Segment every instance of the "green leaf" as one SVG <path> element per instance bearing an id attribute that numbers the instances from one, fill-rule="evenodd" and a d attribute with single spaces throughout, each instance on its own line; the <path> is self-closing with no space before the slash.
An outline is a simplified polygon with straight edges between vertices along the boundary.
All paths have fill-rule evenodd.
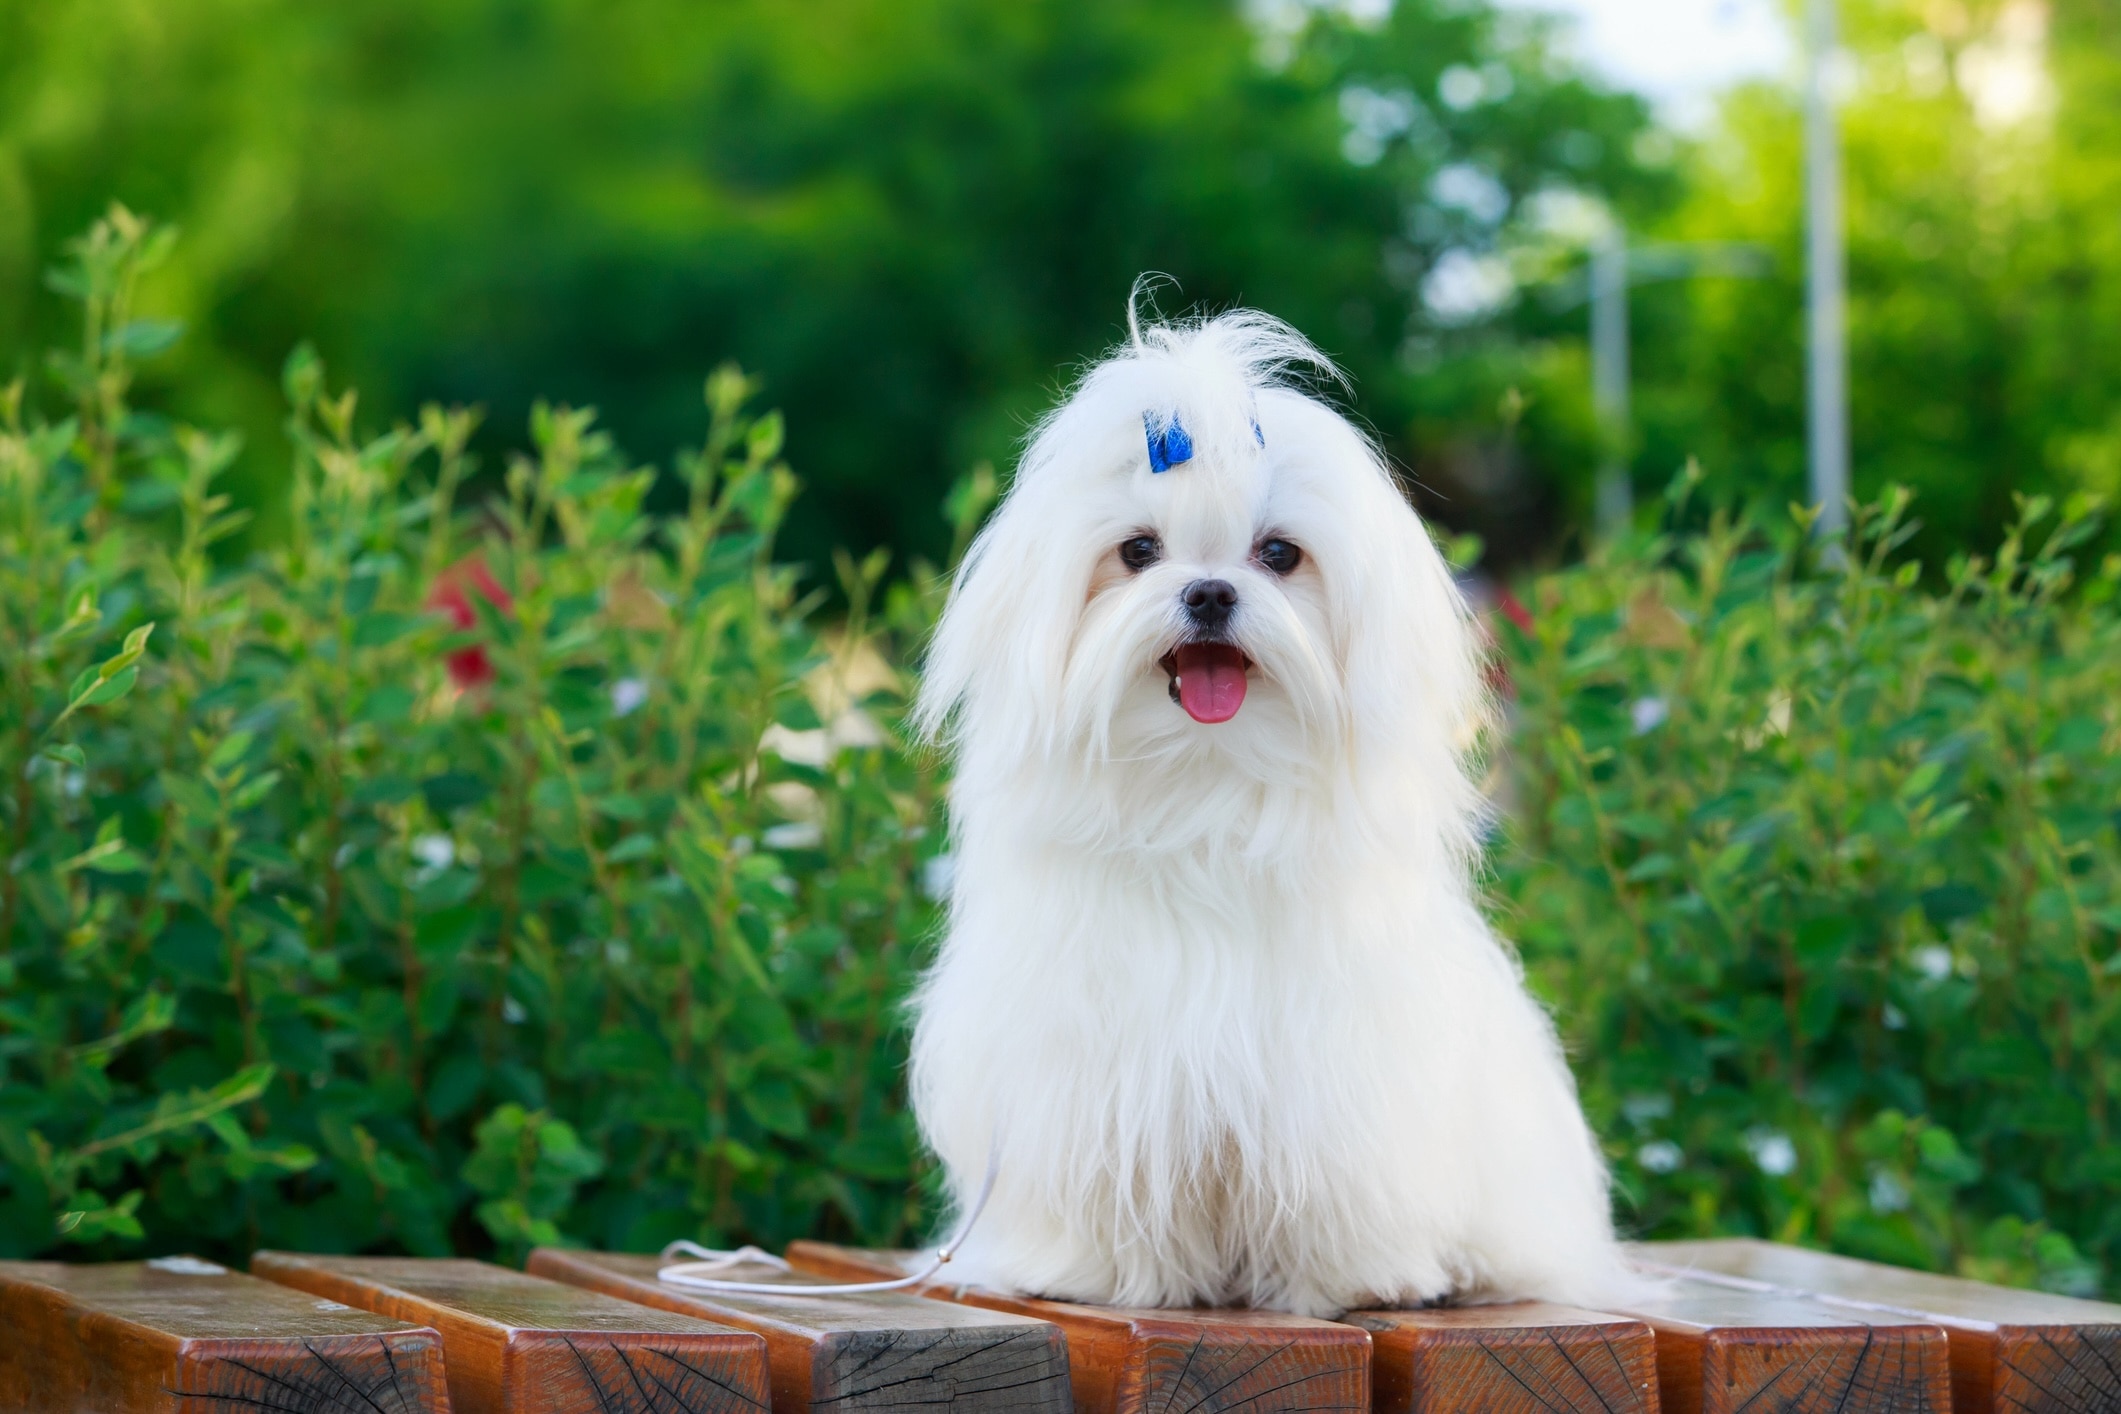
<path id="1" fill-rule="evenodd" d="M 250 809 L 264 800 L 282 778 L 282 772 L 276 769 L 267 771 L 244 782 L 230 797 L 230 809 L 238 812 Z"/>
<path id="2" fill-rule="evenodd" d="M 149 1120 L 83 1144 L 63 1159 L 69 1169 L 75 1168 L 99 1153 L 129 1148 L 168 1133 L 197 1127 L 223 1111 L 250 1102 L 263 1093 L 276 1071 L 269 1062 L 248 1066 L 206 1091 L 192 1090 L 179 1095 L 165 1095 Z"/>
<path id="3" fill-rule="evenodd" d="M 225 771 L 239 761 L 247 754 L 255 739 L 253 732 L 239 729 L 231 733 L 218 744 L 208 756 L 205 763 L 208 769 L 218 772 Z"/>
<path id="4" fill-rule="evenodd" d="M 463 772 L 449 772 L 427 778 L 420 786 L 429 808 L 439 814 L 445 814 L 480 803 L 491 793 L 491 787 L 481 777 Z"/>
<path id="5" fill-rule="evenodd" d="M 72 705 L 83 706 L 102 706 L 118 700 L 131 691 L 138 678 L 138 668 L 126 667 L 110 677 L 97 682 Z"/>
<path id="6" fill-rule="evenodd" d="M 173 346 L 182 335 L 184 326 L 180 320 L 133 320 L 106 336 L 106 350 L 133 358 L 146 358 L 162 352 Z"/>

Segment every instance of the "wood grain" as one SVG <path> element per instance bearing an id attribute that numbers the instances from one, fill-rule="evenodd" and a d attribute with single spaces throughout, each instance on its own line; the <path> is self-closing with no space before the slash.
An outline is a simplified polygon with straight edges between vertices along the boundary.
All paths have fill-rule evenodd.
<path id="1" fill-rule="evenodd" d="M 488 1264 L 468 1260 L 329 1256 L 260 1252 L 251 1261 L 254 1274 L 321 1296 L 435 1328 L 441 1336 L 447 1361 L 449 1396 L 457 1414 L 764 1414 L 768 1406 L 765 1347 L 756 1334 L 626 1302 Z"/>
<path id="2" fill-rule="evenodd" d="M 1476 1307 L 1352 1312 L 1342 1319 L 1370 1331 L 1373 1341 L 1373 1381 L 1375 1414 L 1659 1414 L 1654 1339 L 1642 1321 L 1542 1303 L 1529 1302 Z"/>
<path id="3" fill-rule="evenodd" d="M 1827 1303 L 1857 1303 L 1861 1309 L 1892 1311 L 1936 1322 L 1945 1330 L 1950 1348 L 1953 1406 L 1956 1414 L 2121 1414 L 2121 1306 L 1923 1273 L 1761 1241 L 1734 1239 L 1637 1245 L 1634 1255 L 1657 1266 L 1698 1272 L 1708 1280 L 1733 1277 L 1787 1291 L 1809 1293 Z"/>
<path id="4" fill-rule="evenodd" d="M 1273 1313 L 1203 1309 L 1153 1310 L 1046 1301 L 940 1285 L 923 1288 L 925 1294 L 1048 1321 L 1065 1331 L 1074 1401 L 1080 1414 L 1301 1414 L 1302 1410 L 1366 1414 L 1370 1401 L 1371 1335 L 1359 1327 Z M 904 1275 L 907 1254 L 867 1251 L 801 1241 L 789 1247 L 786 1258 L 801 1269 L 846 1280 Z"/>
<path id="5" fill-rule="evenodd" d="M 441 1345 L 435 1331 L 299 1293 L 194 1259 L 182 1258 L 146 1263 L 78 1265 L 44 1262 L 0 1262 L 0 1410 L 10 1414 L 428 1414 L 448 1414 Z"/>
<path id="6" fill-rule="evenodd" d="M 789 1295 L 708 1294 L 659 1283 L 655 1274 L 664 1263 L 654 1256 L 539 1249 L 531 1255 L 530 1272 L 625 1299 L 755 1332 L 767 1342 L 775 1414 L 947 1410 L 954 1414 L 1067 1414 L 1071 1407 L 1065 1342 L 1059 1328 L 1047 1322 L 908 1294 L 804 1295 L 804 1288 L 826 1280 L 757 1263 L 729 1268 L 728 1279 L 786 1286 Z"/>
<path id="7" fill-rule="evenodd" d="M 1660 1398 L 1663 1414 L 1951 1414 L 1945 1332 L 1936 1324 L 1912 1317 L 1839 1308 L 1785 1294 L 1747 1290 L 1676 1277 L 1662 1282 L 1656 1294 L 1616 1312 L 1643 1320 L 1655 1333 Z"/>

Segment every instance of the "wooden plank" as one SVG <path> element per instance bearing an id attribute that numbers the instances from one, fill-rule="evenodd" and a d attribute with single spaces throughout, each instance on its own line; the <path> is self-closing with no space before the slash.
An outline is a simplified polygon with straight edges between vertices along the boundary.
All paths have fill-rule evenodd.
<path id="1" fill-rule="evenodd" d="M 1896 1268 L 1753 1239 L 1639 1244 L 1634 1255 L 1659 1266 L 1751 1281 L 1788 1291 L 1812 1294 L 1822 1301 L 1896 1312 L 1934 1321 L 1945 1329 L 1950 1349 L 1955 1414 L 2121 1414 L 2121 1306 Z"/>
<path id="2" fill-rule="evenodd" d="M 1381 1414 L 1659 1414 L 1654 1337 L 1642 1321 L 1543 1303 L 1528 1302 L 1486 1306 L 1352 1312 L 1343 1319 L 1372 1333 L 1374 1410 Z"/>
<path id="3" fill-rule="evenodd" d="M 1644 1321 L 1655 1334 L 1662 1414 L 1951 1414 L 1945 1332 L 1935 1324 L 1918 1318 L 1833 1307 L 1792 1295 L 1741 1289 L 1683 1278 L 1663 1280 L 1655 1294 L 1615 1311 Z"/>
<path id="4" fill-rule="evenodd" d="M 826 1279 L 755 1263 L 728 1268 L 727 1279 L 787 1286 L 787 1296 L 706 1293 L 657 1282 L 656 1271 L 665 1264 L 654 1256 L 539 1249 L 529 1259 L 530 1272 L 609 1295 L 755 1332 L 767 1342 L 774 1414 L 824 1414 L 828 1411 L 950 1410 L 954 1414 L 1070 1414 L 1067 1351 L 1060 1328 L 1044 1321 L 901 1293 L 806 1295 L 804 1289 Z"/>
<path id="5" fill-rule="evenodd" d="M 466 1260 L 336 1256 L 259 1252 L 252 1260 L 252 1272 L 287 1286 L 437 1329 L 447 1358 L 448 1390 L 456 1414 L 766 1414 L 767 1380 L 764 1343 L 756 1334 L 644 1307 L 485 1263 Z"/>
<path id="6" fill-rule="evenodd" d="M 1014 1297 L 973 1289 L 931 1284 L 923 1293 L 1051 1322 L 1065 1332 L 1074 1402 L 1081 1414 L 1296 1414 L 1300 1411 L 1344 1411 L 1367 1414 L 1370 1398 L 1371 1334 L 1359 1327 L 1275 1313 L 1197 1309 L 1163 1310 L 1097 1306 Z M 903 1275 L 910 1254 L 868 1251 L 800 1241 L 787 1249 L 787 1260 L 802 1269 L 841 1279 L 867 1279 Z"/>
<path id="7" fill-rule="evenodd" d="M 189 1257 L 79 1266 L 52 1262 L 0 1262 L 0 1410 L 20 1414 L 448 1414 L 440 1341 L 435 1331 L 304 1294 Z"/>

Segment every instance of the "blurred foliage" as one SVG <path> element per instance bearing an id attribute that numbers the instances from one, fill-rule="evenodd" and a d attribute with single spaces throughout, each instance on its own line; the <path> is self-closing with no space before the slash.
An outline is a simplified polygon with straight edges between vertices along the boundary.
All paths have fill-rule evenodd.
<path id="1" fill-rule="evenodd" d="M 226 487 L 259 517 L 241 543 L 269 543 L 287 530 L 274 369 L 299 338 L 314 336 L 381 409 L 436 401 L 492 408 L 468 491 L 483 496 L 539 394 L 597 408 L 621 447 L 664 463 L 692 436 L 697 374 L 731 359 L 759 374 L 816 492 L 792 508 L 783 551 L 822 584 L 833 546 L 941 553 L 932 506 L 965 468 L 1004 464 L 1063 370 L 1114 341 L 1136 275 L 1168 272 L 1167 306 L 1254 304 L 1291 320 L 1349 366 L 1362 415 L 1412 477 L 1425 514 L 1483 537 L 1500 568 L 1575 552 L 1603 439 L 1591 414 L 1581 279 L 1584 245 L 1616 209 L 1641 247 L 1745 245 L 1764 257 L 1755 277 L 1653 279 L 1633 291 L 1633 465 L 1646 493 L 1694 455 L 1729 493 L 1775 507 L 1804 492 L 1802 173 L 1798 96 L 1787 82 L 1741 88 L 1703 131 L 1660 129 L 1640 102 L 1585 82 L 1550 23 L 1478 0 L 1021 0 L 828 0 L 807 6 L 667 0 L 356 0 L 324 8 L 209 0 L 19 0 L 0 9 L 0 359 L 25 360 L 71 317 L 37 282 L 42 256 L 116 197 L 181 225 L 186 245 L 142 290 L 143 310 L 191 333 L 155 370 L 156 395 L 182 417 L 245 434 Z M 1855 469 L 1862 497 L 1905 483 L 1922 496 L 1925 560 L 1997 543 L 2017 493 L 2121 492 L 2121 374 L 2102 346 L 2121 318 L 2121 21 L 2108 0 L 1843 0 Z M 648 496 L 657 510 L 684 498 L 669 475 Z"/>
<path id="2" fill-rule="evenodd" d="M 2121 194 L 2121 11 L 2100 0 L 1841 0 L 1847 93 L 1842 110 L 1847 178 L 1853 464 L 1859 498 L 1876 498 L 1889 483 L 1916 489 L 1926 528 L 1915 548 L 1936 564 L 1960 547 L 1992 550 L 2013 519 L 2014 495 L 2085 490 L 2121 496 L 2121 367 L 2103 351 L 2121 317 L 2121 230 L 2111 218 Z M 1776 506 L 1805 493 L 1802 140 L 1796 93 L 1764 84 L 1733 94 L 1691 160 L 1688 200 L 1648 234 L 1658 240 L 1751 242 L 1771 256 L 1766 279 L 1701 279 L 1646 287 L 1635 295 L 1638 467 L 1645 486 L 1658 486 L 1693 454 L 1719 483 Z"/>
<path id="3" fill-rule="evenodd" d="M 1509 821 L 1494 883 L 1503 922 L 1557 1012 L 1633 1221 L 1649 1234 L 1746 1233 L 1825 1246 L 1884 1260 L 2088 1292 L 2121 1268 L 2121 884 L 2121 556 L 2081 578 L 2073 559 L 2098 529 L 2087 505 L 2023 500 L 1995 556 L 1957 556 L 1930 590 L 1901 550 L 1917 532 L 1902 489 L 1859 514 L 1852 551 L 1838 570 L 1792 525 L 1718 511 L 1701 534 L 1639 534 L 1537 584 L 1529 633 L 1508 627 L 1516 693 Z M 1664 517 L 1685 524 L 1686 477 Z"/>
<path id="4" fill-rule="evenodd" d="M 565 1235 L 633 1249 L 685 1236 L 836 1231 L 871 1242 L 906 1241 L 919 1208 L 894 1013 L 934 914 L 918 886 L 937 789 L 930 764 L 892 746 L 902 681 L 888 666 L 933 610 L 921 590 L 880 587 L 883 560 L 841 561 L 846 619 L 820 633 L 771 545 L 796 486 L 781 458 L 780 420 L 744 413 L 752 383 L 728 369 L 707 382 L 708 436 L 674 466 L 686 502 L 663 519 L 641 513 L 655 472 L 623 461 L 585 413 L 540 404 L 499 498 L 471 512 L 454 507 L 475 417 L 435 407 L 377 436 L 357 433 L 356 402 L 305 348 L 288 361 L 291 523 L 280 546 L 223 567 L 214 554 L 243 518 L 220 489 L 235 441 L 131 409 L 124 390 L 163 330 L 128 315 L 128 293 L 168 240 L 120 208 L 77 244 L 59 283 L 86 306 L 88 339 L 66 363 L 72 415 L 47 421 L 12 384 L 0 412 L 0 833 L 0 1249 L 13 1256 L 70 1243 L 106 1255 L 140 1240 L 233 1255 L 257 1246 L 520 1252 Z M 957 501 L 964 531 L 985 507 L 974 493 Z"/>
<path id="5" fill-rule="evenodd" d="M 554 1239 L 645 1250 L 674 1237 L 909 1241 L 922 1227 L 921 1165 L 904 1105 L 897 1010 L 935 922 L 940 763 L 900 744 L 901 672 L 939 605 L 932 568 L 887 587 L 882 555 L 836 560 L 845 616 L 822 628 L 772 544 L 795 489 L 777 417 L 746 414 L 753 384 L 730 369 L 707 382 L 707 440 L 675 462 L 685 502 L 667 518 L 642 511 L 656 473 L 623 460 L 585 413 L 541 404 L 497 500 L 458 509 L 475 417 L 439 408 L 373 436 L 306 347 L 288 361 L 290 529 L 279 546 L 220 557 L 243 515 L 220 490 L 235 442 L 133 408 L 134 365 L 166 341 L 128 293 L 168 240 L 120 209 L 74 246 L 60 283 L 85 308 L 87 335 L 63 363 L 71 414 L 39 414 L 15 383 L 0 407 L 0 1077 L 0 1251 L 101 1256 L 188 1248 L 238 1258 L 254 1246 L 518 1254 Z M 1990 1277 L 2088 1291 L 2121 1271 L 2115 1096 L 2121 1077 L 2121 558 L 2080 576 L 2092 507 L 2026 500 L 1995 557 L 1962 556 L 1924 583 L 1902 492 L 1867 510 L 1840 568 L 1787 522 L 1702 507 L 1696 472 L 1647 528 L 1534 585 L 1529 629 L 1500 628 L 1517 697 L 1493 903 L 1566 1030 L 1591 1116 L 1609 1141 L 1625 1223 L 1649 1235 L 1751 1232 Z M 966 478 L 946 500 L 954 555 L 994 497 L 992 474 Z"/>
<path id="6" fill-rule="evenodd" d="M 314 337 L 381 408 L 476 403 L 515 427 L 540 393 L 597 408 L 623 447 L 660 460 L 692 435 L 698 372 L 739 360 L 790 418 L 790 452 L 817 491 L 793 509 L 784 548 L 820 568 L 835 545 L 940 554 L 933 508 L 956 475 L 984 460 L 1005 465 L 1063 369 L 1121 336 L 1127 290 L 1144 270 L 1168 273 L 1167 307 L 1252 303 L 1291 320 L 1348 363 L 1363 389 L 1362 411 L 1404 460 L 1422 462 L 1465 421 L 1492 422 L 1492 392 L 1416 379 L 1399 358 L 1426 281 L 1445 255 L 1490 247 L 1526 195 L 1559 182 L 1655 207 L 1673 195 L 1672 175 L 1630 155 L 1647 115 L 1637 99 L 1596 93 L 1555 56 L 1540 25 L 1453 0 L 1405 0 L 1374 26 L 1302 0 L 1243 13 L 1236 0 L 832 0 L 810 5 L 672 0 L 363 0 L 323 7 L 201 0 L 24 0 L 0 10 L 0 318 L 55 338 L 65 311 L 34 295 L 39 256 L 118 198 L 184 228 L 185 250 L 152 284 L 153 313 L 187 322 L 192 334 L 160 373 L 170 405 L 195 422 L 244 430 L 248 448 L 228 484 L 278 532 L 283 503 L 272 371 L 299 338 Z M 496 460 L 502 440 L 482 433 L 473 450 Z"/>

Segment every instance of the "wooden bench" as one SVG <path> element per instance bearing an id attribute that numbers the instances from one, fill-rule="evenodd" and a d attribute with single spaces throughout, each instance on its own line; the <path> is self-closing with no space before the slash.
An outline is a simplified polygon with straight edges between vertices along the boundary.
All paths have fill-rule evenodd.
<path id="1" fill-rule="evenodd" d="M 948 1410 L 952 1414 L 1069 1414 L 1068 1355 L 1062 1332 L 1049 1322 L 901 1293 L 806 1295 L 804 1289 L 824 1279 L 754 1263 L 732 1267 L 722 1274 L 730 1280 L 786 1286 L 786 1296 L 707 1293 L 659 1283 L 655 1273 L 665 1264 L 657 1257 L 539 1248 L 530 1257 L 529 1272 L 615 1297 L 753 1332 L 767 1343 L 774 1414 L 832 1414 L 836 1411 Z"/>
<path id="2" fill-rule="evenodd" d="M 166 1258 L 151 1262 L 79 1265 L 44 1262 L 0 1262 L 0 1411 L 12 1414 L 288 1414 L 425 1414 L 445 1408 L 442 1349 L 436 1331 L 301 1293 L 191 1258 Z"/>
<path id="3" fill-rule="evenodd" d="M 1838 1308 L 1784 1293 L 1742 1289 L 1672 1277 L 1655 1294 L 1625 1306 L 1620 1312 L 1642 1320 L 1654 1331 L 1662 1414 L 1950 1414 L 1948 1361 L 1944 1331 L 1922 1318 Z"/>
<path id="4" fill-rule="evenodd" d="M 267 1251 L 253 1257 L 254 1274 L 313 1295 L 432 1327 L 442 1335 L 453 1414 L 764 1414 L 769 1405 L 765 1345 L 757 1334 L 627 1302 L 481 1262 L 465 1260 L 302 1255 Z"/>
<path id="5" fill-rule="evenodd" d="M 1092 1306 L 1012 1297 L 966 1288 L 930 1286 L 923 1293 L 1050 1322 L 1065 1331 L 1074 1401 L 1079 1414 L 1296 1414 L 1300 1411 L 1368 1411 L 1370 1404 L 1371 1335 L 1360 1327 L 1272 1313 L 1218 1310 L 1153 1310 Z M 797 1268 L 844 1280 L 867 1280 L 905 1275 L 907 1254 L 868 1251 L 799 1241 L 785 1255 Z"/>
<path id="6" fill-rule="evenodd" d="M 2121 1414 L 2121 1306 L 1923 1273 L 1761 1241 L 1738 1239 L 1637 1245 L 1632 1252 L 1660 1269 L 1688 1270 L 1707 1282 L 1736 1280 L 1786 1291 L 1808 1293 L 1825 1303 L 1869 1311 L 1890 1311 L 1939 1324 L 1949 1341 L 1954 1414 Z"/>
<path id="7" fill-rule="evenodd" d="M 1655 1349 L 1652 1331 L 1641 1321 L 1539 1302 L 1502 1305 L 1352 1312 L 1342 1319 L 1370 1331 L 1373 1342 L 1373 1408 L 1380 1414 L 1658 1414 Z"/>
<path id="8" fill-rule="evenodd" d="M 931 1283 L 916 1294 L 825 1295 L 804 1289 L 820 1280 L 894 1277 L 909 1256 L 798 1242 L 788 1256 L 806 1275 L 758 1266 L 731 1270 L 735 1279 L 785 1285 L 787 1293 L 709 1294 L 658 1283 L 655 1257 L 539 1250 L 531 1276 L 472 1261 L 257 1254 L 258 1280 L 192 1258 L 100 1265 L 0 1261 L 0 1414 L 452 1414 L 687 1414 L 852 1414 L 920 1408 L 1098 1414 L 1694 1414 L 2121 1414 L 2121 1307 L 1922 1274 L 1755 1241 L 1642 1244 L 1629 1249 L 1654 1285 L 1609 1314 L 1538 1304 L 1350 1312 L 1337 1323 L 1252 1311 L 1123 1309 L 1036 1300 Z"/>

